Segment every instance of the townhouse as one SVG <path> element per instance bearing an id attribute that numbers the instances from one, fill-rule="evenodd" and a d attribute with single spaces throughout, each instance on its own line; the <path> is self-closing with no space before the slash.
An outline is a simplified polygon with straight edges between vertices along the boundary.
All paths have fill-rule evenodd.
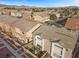
<path id="1" fill-rule="evenodd" d="M 15 17 L 22 18 L 22 14 L 21 13 L 17 11 L 15 12 L 11 11 L 10 14 L 10 15 Z"/>
<path id="2" fill-rule="evenodd" d="M 29 21 L 22 18 L 19 19 L 19 18 L 9 16 L 5 15 L 1 15 L 0 18 L 0 29 L 5 32 L 9 34 L 10 35 L 12 35 L 19 38 L 20 39 L 22 39 L 20 40 L 27 43 L 27 40 L 28 42 L 32 40 L 31 38 L 32 36 L 32 31 L 36 30 L 41 24 L 37 22 Z"/>
<path id="3" fill-rule="evenodd" d="M 78 33 L 73 31 L 69 31 L 64 28 L 58 28 L 53 25 L 51 26 L 45 24 L 43 25 L 37 29 L 37 30 L 33 32 L 33 41 L 34 45 L 38 48 L 36 51 L 37 54 L 39 51 L 47 51 L 51 58 L 52 57 L 55 58 L 53 57 L 58 58 L 70 58 L 74 55 L 72 54 L 76 52 L 73 52 L 75 48 L 76 42 L 77 44 L 78 37 Z"/>
<path id="4" fill-rule="evenodd" d="M 49 17 L 48 13 L 46 12 L 35 12 L 33 15 L 35 21 L 42 22 L 48 21 Z"/>

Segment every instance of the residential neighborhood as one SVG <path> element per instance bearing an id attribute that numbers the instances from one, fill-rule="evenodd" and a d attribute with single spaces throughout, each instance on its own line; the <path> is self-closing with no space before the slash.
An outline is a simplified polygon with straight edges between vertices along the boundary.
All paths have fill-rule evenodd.
<path id="1" fill-rule="evenodd" d="M 74 6 L 60 7 L 43 7 L 27 6 L 23 6 L 25 5 L 20 6 L 16 5 L 12 5 L 0 4 L 0 58 L 79 58 L 79 7 Z"/>

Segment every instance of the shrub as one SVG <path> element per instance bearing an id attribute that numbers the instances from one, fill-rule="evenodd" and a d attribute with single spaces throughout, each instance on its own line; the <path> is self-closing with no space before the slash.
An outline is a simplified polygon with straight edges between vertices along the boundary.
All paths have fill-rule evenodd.
<path id="1" fill-rule="evenodd" d="M 57 18 L 58 17 L 54 14 L 52 15 L 50 15 L 50 20 L 56 20 Z"/>

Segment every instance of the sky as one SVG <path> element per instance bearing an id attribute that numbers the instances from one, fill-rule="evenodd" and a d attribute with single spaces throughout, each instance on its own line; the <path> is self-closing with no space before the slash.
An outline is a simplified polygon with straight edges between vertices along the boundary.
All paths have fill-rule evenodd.
<path id="1" fill-rule="evenodd" d="M 79 6 L 79 0 L 0 0 L 0 4 L 15 5 L 21 5 L 32 6 L 45 7 L 58 7 L 71 6 Z"/>

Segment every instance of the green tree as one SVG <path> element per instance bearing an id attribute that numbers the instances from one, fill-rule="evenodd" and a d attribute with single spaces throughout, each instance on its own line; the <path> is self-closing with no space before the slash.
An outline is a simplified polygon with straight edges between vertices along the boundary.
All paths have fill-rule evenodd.
<path id="1" fill-rule="evenodd" d="M 66 9 L 64 11 L 65 16 L 68 16 L 69 15 L 69 11 L 70 10 Z"/>
<path id="2" fill-rule="evenodd" d="M 58 17 L 54 14 L 53 14 L 51 15 L 50 16 L 50 20 L 56 20 L 57 18 Z"/>

